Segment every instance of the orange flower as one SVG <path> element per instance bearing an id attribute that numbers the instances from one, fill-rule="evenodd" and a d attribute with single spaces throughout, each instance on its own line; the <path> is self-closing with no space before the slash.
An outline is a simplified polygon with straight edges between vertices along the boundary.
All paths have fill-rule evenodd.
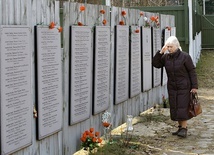
<path id="1" fill-rule="evenodd" d="M 58 32 L 62 32 L 63 28 L 60 26 L 56 29 L 58 29 Z"/>
<path id="2" fill-rule="evenodd" d="M 55 27 L 55 23 L 53 22 L 52 21 L 49 25 L 49 29 L 53 29 Z"/>
<path id="3" fill-rule="evenodd" d="M 94 128 L 90 128 L 90 132 L 93 133 L 94 132 Z"/>
<path id="4" fill-rule="evenodd" d="M 106 25 L 107 21 L 106 19 L 103 19 L 102 23 L 104 24 L 102 25 Z"/>
<path id="5" fill-rule="evenodd" d="M 142 12 L 140 12 L 140 16 L 143 16 L 145 14 Z"/>
<path id="6" fill-rule="evenodd" d="M 105 127 L 109 127 L 110 125 L 111 124 L 107 122 L 103 122 L 103 126 Z"/>
<path id="7" fill-rule="evenodd" d="M 122 19 L 119 23 L 119 25 L 125 25 L 125 23 Z"/>
<path id="8" fill-rule="evenodd" d="M 84 142 L 86 141 L 86 138 L 85 137 L 81 137 L 81 141 Z"/>
<path id="9" fill-rule="evenodd" d="M 137 30 L 136 28 L 135 33 L 139 33 L 140 32 L 138 28 Z"/>
<path id="10" fill-rule="evenodd" d="M 80 6 L 80 11 L 85 11 L 85 6 L 81 5 L 83 6 Z"/>
<path id="11" fill-rule="evenodd" d="M 122 16 L 125 16 L 126 15 L 126 11 L 123 10 L 121 13 Z"/>
<path id="12" fill-rule="evenodd" d="M 151 16 L 150 19 L 152 21 L 156 21 L 156 18 L 153 16 Z"/>
<path id="13" fill-rule="evenodd" d="M 99 132 L 95 132 L 95 136 L 98 137 L 99 136 Z"/>
<path id="14" fill-rule="evenodd" d="M 103 10 L 100 10 L 101 15 L 102 14 L 105 14 L 105 10 L 101 9 Z"/>
<path id="15" fill-rule="evenodd" d="M 94 142 L 98 141 L 97 140 L 95 137 L 91 140 Z"/>
<path id="16" fill-rule="evenodd" d="M 90 133 L 89 132 L 89 137 L 93 138 L 94 136 L 94 134 Z"/>
<path id="17" fill-rule="evenodd" d="M 78 26 L 82 26 L 84 25 L 80 22 L 78 22 Z"/>
<path id="18" fill-rule="evenodd" d="M 100 138 L 98 138 L 98 142 L 101 143 L 102 141 L 102 139 Z"/>
<path id="19" fill-rule="evenodd" d="M 89 135 L 89 131 L 87 129 L 85 132 L 86 135 Z"/>
<path id="20" fill-rule="evenodd" d="M 85 138 L 87 137 L 87 134 L 85 133 L 81 136 Z"/>

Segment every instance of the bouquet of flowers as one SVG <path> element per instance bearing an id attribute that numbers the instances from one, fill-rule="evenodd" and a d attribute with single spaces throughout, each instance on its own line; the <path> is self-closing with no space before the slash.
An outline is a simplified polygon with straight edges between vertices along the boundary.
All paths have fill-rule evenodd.
<path id="1" fill-rule="evenodd" d="M 101 142 L 102 142 L 102 139 L 98 136 L 100 136 L 100 133 L 98 132 L 94 132 L 94 128 L 89 128 L 91 129 L 87 130 L 83 133 L 81 139 L 80 137 L 82 144 L 82 148 L 83 146 L 84 150 L 89 150 L 90 152 L 96 148 L 98 148 L 99 147 Z"/>

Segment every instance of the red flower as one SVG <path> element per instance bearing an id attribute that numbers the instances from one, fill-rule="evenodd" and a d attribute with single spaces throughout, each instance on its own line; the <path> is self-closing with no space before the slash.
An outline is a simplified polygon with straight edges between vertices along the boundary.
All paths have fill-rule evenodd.
<path id="1" fill-rule="evenodd" d="M 53 22 L 52 21 L 49 25 L 49 29 L 53 29 L 55 27 L 55 23 Z"/>
<path id="2" fill-rule="evenodd" d="M 95 142 L 97 141 L 97 138 L 93 137 L 92 141 Z"/>
<path id="3" fill-rule="evenodd" d="M 94 129 L 95 128 L 90 128 L 90 132 L 93 133 Z"/>
<path id="4" fill-rule="evenodd" d="M 85 11 L 85 6 L 80 6 L 80 11 Z"/>
<path id="5" fill-rule="evenodd" d="M 126 15 L 126 11 L 123 10 L 121 13 L 122 16 L 125 16 Z"/>
<path id="6" fill-rule="evenodd" d="M 81 141 L 84 142 L 86 141 L 86 138 L 85 137 L 81 137 Z"/>
<path id="7" fill-rule="evenodd" d="M 105 10 L 101 9 L 103 10 L 100 10 L 101 15 L 102 14 L 105 14 Z"/>
<path id="8" fill-rule="evenodd" d="M 78 22 L 78 26 L 82 26 L 84 25 L 80 22 Z"/>
<path id="9" fill-rule="evenodd" d="M 95 136 L 98 137 L 100 133 L 99 132 L 95 132 Z"/>
<path id="10" fill-rule="evenodd" d="M 135 33 L 139 33 L 140 32 L 138 28 L 137 30 L 136 28 Z"/>
<path id="11" fill-rule="evenodd" d="M 102 139 L 98 138 L 98 142 L 101 143 L 102 141 Z"/>
<path id="12" fill-rule="evenodd" d="M 122 19 L 119 23 L 119 25 L 125 25 L 125 23 Z"/>
<path id="13" fill-rule="evenodd" d="M 107 122 L 103 122 L 103 126 L 105 127 L 109 127 L 110 125 L 111 124 Z"/>
<path id="14" fill-rule="evenodd" d="M 106 19 L 103 19 L 102 23 L 104 24 L 102 25 L 106 25 L 107 21 Z"/>
<path id="15" fill-rule="evenodd" d="M 89 135 L 89 131 L 87 130 L 85 131 L 86 135 Z"/>

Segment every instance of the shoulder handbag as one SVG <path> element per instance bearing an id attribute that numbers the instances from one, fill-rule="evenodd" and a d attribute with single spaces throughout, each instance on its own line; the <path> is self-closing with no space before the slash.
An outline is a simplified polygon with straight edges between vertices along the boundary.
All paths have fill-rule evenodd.
<path id="1" fill-rule="evenodd" d="M 197 93 L 190 93 L 190 97 L 189 112 L 189 116 L 191 117 L 195 117 L 200 114 L 202 113 L 202 108 L 198 100 L 198 96 Z"/>

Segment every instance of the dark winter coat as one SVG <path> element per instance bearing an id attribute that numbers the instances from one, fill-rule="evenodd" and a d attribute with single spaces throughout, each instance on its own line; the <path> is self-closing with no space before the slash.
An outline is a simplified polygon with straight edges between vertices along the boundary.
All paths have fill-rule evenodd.
<path id="1" fill-rule="evenodd" d="M 175 121 L 182 121 L 190 119 L 188 115 L 188 107 L 190 99 L 190 91 L 193 87 L 194 88 L 198 89 L 197 76 L 195 71 L 195 67 L 189 54 L 181 51 L 178 48 L 174 53 L 164 54 L 160 54 L 159 51 L 156 54 L 153 58 L 153 59 L 152 63 L 154 67 L 159 68 L 165 67 L 168 79 L 167 84 L 168 93 L 169 97 L 170 113 L 171 119 Z"/>

